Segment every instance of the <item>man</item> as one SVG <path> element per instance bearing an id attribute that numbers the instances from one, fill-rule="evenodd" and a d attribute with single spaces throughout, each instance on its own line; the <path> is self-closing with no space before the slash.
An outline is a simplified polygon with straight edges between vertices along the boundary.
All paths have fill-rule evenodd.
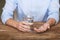
<path id="1" fill-rule="evenodd" d="M 58 23 L 59 19 L 59 0 L 6 0 L 6 3 L 3 9 L 2 15 L 1 18 L 3 23 L 11 26 L 16 28 L 21 31 L 25 32 L 29 32 L 30 30 L 30 25 L 34 24 L 33 23 L 25 22 L 23 22 L 23 18 L 27 16 L 28 15 L 33 16 L 34 17 L 34 21 L 37 22 L 38 21 L 43 22 L 41 21 L 45 22 L 46 22 L 46 23 L 42 25 L 42 26 L 37 29 L 38 28 L 34 28 L 35 31 L 38 32 L 43 32 L 47 30 L 48 28 L 49 30 L 51 26 Z M 16 8 L 17 12 L 17 21 L 13 19 L 13 12 Z"/>

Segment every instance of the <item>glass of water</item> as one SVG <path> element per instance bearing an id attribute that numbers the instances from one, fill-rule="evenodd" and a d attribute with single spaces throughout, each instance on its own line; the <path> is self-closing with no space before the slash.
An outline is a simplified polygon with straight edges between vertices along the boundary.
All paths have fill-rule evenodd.
<path id="1" fill-rule="evenodd" d="M 34 17 L 33 16 L 29 16 L 29 15 L 25 17 L 24 17 L 23 21 L 29 22 L 33 22 L 34 21 Z"/>
<path id="2" fill-rule="evenodd" d="M 29 15 L 25 17 L 24 16 L 23 21 L 31 23 L 35 22 L 34 21 L 34 17 L 33 16 L 29 16 Z M 29 32 L 33 32 L 31 29 Z"/>

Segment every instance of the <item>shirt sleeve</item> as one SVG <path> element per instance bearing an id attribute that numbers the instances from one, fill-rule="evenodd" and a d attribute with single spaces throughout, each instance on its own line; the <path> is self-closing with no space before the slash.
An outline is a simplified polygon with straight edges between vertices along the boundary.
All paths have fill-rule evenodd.
<path id="1" fill-rule="evenodd" d="M 4 25 L 5 23 L 9 18 L 13 18 L 13 12 L 16 7 L 16 5 L 15 0 L 6 0 L 5 7 L 4 5 L 3 11 L 1 17 L 1 19 L 3 23 Z"/>
<path id="2" fill-rule="evenodd" d="M 48 20 L 51 18 L 54 18 L 56 21 L 57 24 L 59 20 L 59 0 L 51 0 L 49 7 L 48 11 L 49 10 L 47 21 Z"/>

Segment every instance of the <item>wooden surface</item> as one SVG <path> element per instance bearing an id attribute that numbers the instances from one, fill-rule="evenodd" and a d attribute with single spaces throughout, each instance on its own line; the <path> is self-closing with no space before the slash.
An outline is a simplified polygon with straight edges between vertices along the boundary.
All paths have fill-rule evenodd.
<path id="1" fill-rule="evenodd" d="M 60 40 L 60 23 L 59 23 L 56 25 L 52 27 L 51 28 L 51 29 L 43 33 L 27 33 L 21 32 L 18 30 L 14 28 L 7 26 L 3 25 L 0 21 L 0 40 Z M 39 23 L 40 23 L 40 22 L 39 21 Z"/>

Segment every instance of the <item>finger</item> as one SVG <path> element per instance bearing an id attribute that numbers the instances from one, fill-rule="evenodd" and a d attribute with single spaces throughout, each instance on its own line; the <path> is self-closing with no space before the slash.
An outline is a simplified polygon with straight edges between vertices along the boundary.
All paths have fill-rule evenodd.
<path id="1" fill-rule="evenodd" d="M 21 26 L 26 29 L 30 29 L 30 26 L 25 25 L 21 24 L 18 25 Z"/>
<path id="2" fill-rule="evenodd" d="M 22 25 L 21 26 L 26 29 L 30 29 L 30 26 Z"/>
<path id="3" fill-rule="evenodd" d="M 37 32 L 42 32 L 46 31 L 46 28 L 45 30 L 43 26 L 42 25 L 39 29 L 35 28 L 33 29 Z"/>
<path id="4" fill-rule="evenodd" d="M 48 29 L 50 29 L 50 26 L 48 26 Z"/>
<path id="5" fill-rule="evenodd" d="M 33 25 L 33 23 L 27 22 L 22 22 L 23 24 L 28 25 Z"/>
<path id="6" fill-rule="evenodd" d="M 20 27 L 18 29 L 30 31 L 30 27 L 22 24 L 22 22 L 20 22 L 18 27 Z"/>
<path id="7" fill-rule="evenodd" d="M 36 28 L 34 28 L 34 31 L 38 32 L 42 32 Z"/>
<path id="8" fill-rule="evenodd" d="M 23 32 L 25 32 L 25 30 L 20 27 L 18 29 Z"/>
<path id="9" fill-rule="evenodd" d="M 30 31 L 30 26 L 25 26 L 27 25 L 20 24 L 19 26 L 25 29 L 27 29 L 27 31 Z"/>
<path id="10" fill-rule="evenodd" d="M 50 28 L 49 24 L 47 24 L 43 26 L 47 29 L 45 30 L 49 29 L 50 29 Z"/>
<path id="11" fill-rule="evenodd" d="M 19 29 L 20 30 L 24 32 L 29 32 L 31 30 L 27 29 L 26 29 L 20 26 Z"/>
<path id="12" fill-rule="evenodd" d="M 42 32 L 46 31 L 46 27 L 45 29 L 44 26 L 42 26 L 37 30 L 40 30 Z"/>
<path id="13" fill-rule="evenodd" d="M 46 29 L 50 29 L 50 25 L 46 23 L 43 25 L 48 28 Z"/>

